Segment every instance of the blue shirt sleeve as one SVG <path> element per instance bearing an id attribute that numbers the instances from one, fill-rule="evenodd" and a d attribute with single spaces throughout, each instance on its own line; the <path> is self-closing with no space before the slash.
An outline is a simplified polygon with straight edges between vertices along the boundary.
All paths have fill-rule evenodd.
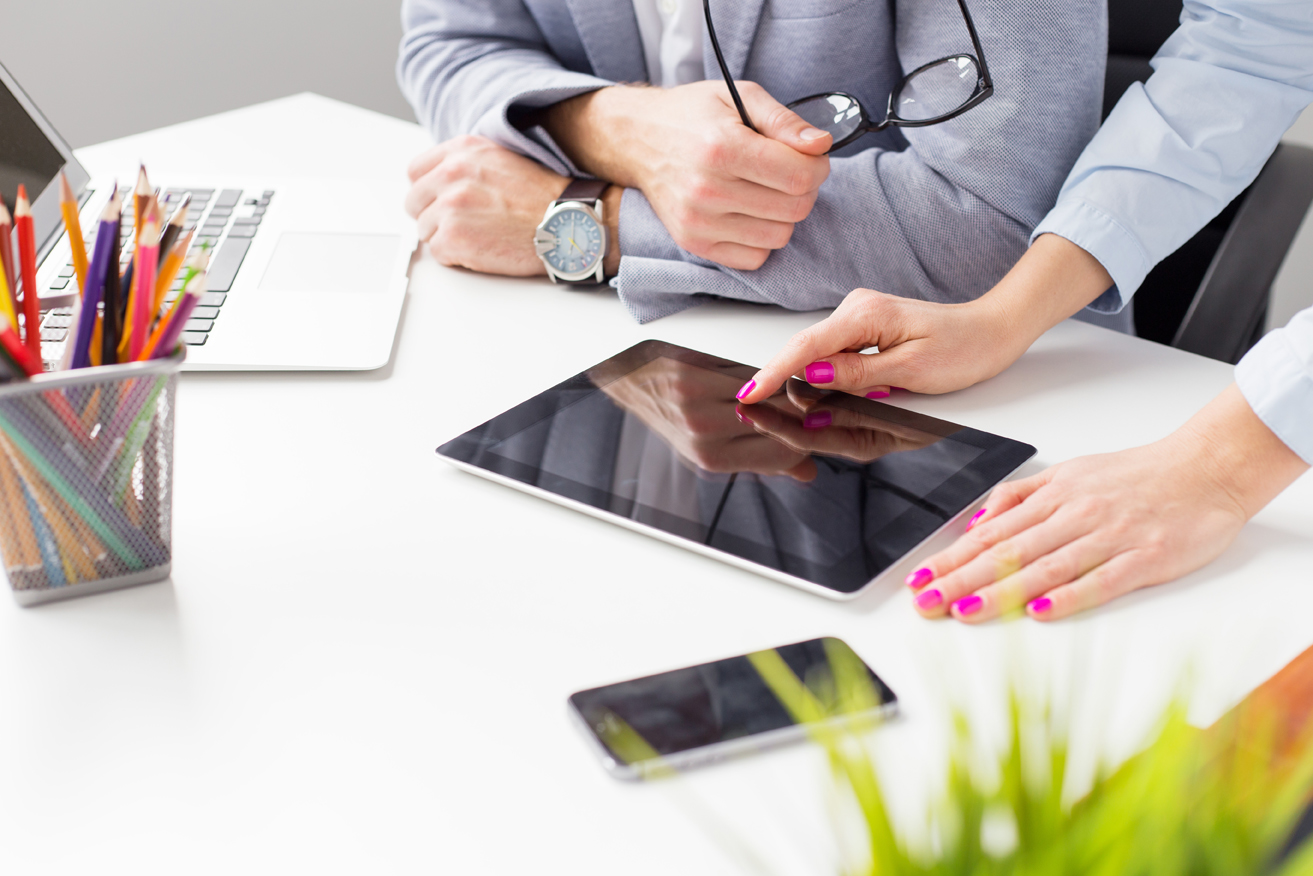
<path id="1" fill-rule="evenodd" d="M 1297 314 L 1286 327 L 1270 332 L 1242 359 L 1236 369 L 1236 381 L 1247 402 L 1264 423 L 1288 446 L 1307 463 L 1313 465 L 1313 307 Z"/>
<path id="2" fill-rule="evenodd" d="M 1185 0 L 1181 26 L 1153 59 L 1154 73 L 1145 85 L 1132 85 L 1070 172 L 1055 206 L 1032 234 L 1055 233 L 1081 246 L 1103 264 L 1116 284 L 1090 306 L 1098 312 L 1115 312 L 1123 308 L 1152 267 L 1183 244 L 1254 180 L 1283 135 L 1313 99 L 1313 3 L 1301 0 Z M 1305 461 L 1313 464 L 1313 311 L 1300 312 L 1287 327 L 1268 334 L 1236 367 L 1236 380 L 1243 395 L 1261 420 Z"/>
<path id="3" fill-rule="evenodd" d="M 1153 266 L 1182 245 L 1253 181 L 1283 136 L 1313 98 L 1313 4 L 1305 0 L 1186 0 L 1179 29 L 1168 39 L 1152 62 L 1155 72 L 1145 84 L 1132 84 L 1077 162 L 1063 186 L 1055 207 L 1031 234 L 1055 233 L 1086 249 L 1103 264 L 1116 284 L 1091 307 L 1105 313 L 1121 310 Z"/>

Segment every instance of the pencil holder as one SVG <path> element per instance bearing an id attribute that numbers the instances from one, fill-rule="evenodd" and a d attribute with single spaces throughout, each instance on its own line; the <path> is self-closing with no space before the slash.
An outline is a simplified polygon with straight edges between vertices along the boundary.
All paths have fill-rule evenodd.
<path id="1" fill-rule="evenodd" d="M 0 554 L 15 597 L 21 605 L 30 605 L 146 583 L 170 574 L 174 427 L 177 373 L 186 353 L 181 349 L 172 358 L 50 373 L 0 386 Z"/>

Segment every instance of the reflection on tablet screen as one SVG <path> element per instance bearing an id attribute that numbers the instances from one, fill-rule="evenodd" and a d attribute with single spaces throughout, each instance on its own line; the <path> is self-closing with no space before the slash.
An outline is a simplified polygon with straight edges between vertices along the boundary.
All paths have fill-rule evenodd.
<path id="1" fill-rule="evenodd" d="M 647 357 L 622 354 L 441 448 L 441 452 L 606 511 L 841 592 L 859 589 L 988 490 L 990 473 L 1000 467 L 978 465 L 1004 439 L 852 397 L 839 398 L 793 381 L 790 390 L 757 405 L 738 405 L 733 396 L 745 379 L 738 366 L 662 344 Z M 1003 477 L 1020 463 L 1003 460 Z"/>

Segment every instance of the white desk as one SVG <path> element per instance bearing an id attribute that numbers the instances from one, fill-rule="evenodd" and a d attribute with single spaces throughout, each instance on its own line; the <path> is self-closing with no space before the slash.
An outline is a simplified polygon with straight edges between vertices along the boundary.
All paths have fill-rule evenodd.
<path id="1" fill-rule="evenodd" d="M 1122 750 L 1164 703 L 1186 662 L 1194 664 L 1201 720 L 1217 714 L 1313 642 L 1313 480 L 1306 478 L 1265 511 L 1215 565 L 1182 581 L 1131 597 L 1070 623 L 974 627 L 918 619 L 898 584 L 849 604 L 832 603 L 453 470 L 434 456 L 435 445 L 645 336 L 759 364 L 815 316 L 730 304 L 704 307 L 645 327 L 635 326 L 612 295 L 452 271 L 418 260 L 392 366 L 377 374 L 184 375 L 179 397 L 173 581 L 33 610 L 0 600 L 0 869 L 10 873 L 695 873 L 736 872 L 716 832 L 698 824 L 709 810 L 752 841 L 775 873 L 832 872 L 833 847 L 818 798 L 824 775 L 815 753 L 804 746 L 703 771 L 678 784 L 625 785 L 606 777 L 566 718 L 564 698 L 578 688 L 824 634 L 845 637 L 902 696 L 904 718 L 879 733 L 900 800 L 924 797 L 942 749 L 943 690 L 954 689 L 987 714 L 1015 639 L 1032 666 L 1085 667 L 1073 690 L 1084 738 L 1103 725 Z M 1054 329 L 1013 369 L 987 384 L 943 398 L 897 396 L 894 403 L 1035 443 L 1043 463 L 1145 442 L 1168 432 L 1230 381 L 1227 366 L 1078 324 Z M 298 175 L 397 174 L 428 139 L 417 127 L 309 95 L 81 150 L 91 171 L 129 174 L 142 157 L 162 181 L 172 169 Z M 192 150 L 192 167 L 164 160 Z"/>

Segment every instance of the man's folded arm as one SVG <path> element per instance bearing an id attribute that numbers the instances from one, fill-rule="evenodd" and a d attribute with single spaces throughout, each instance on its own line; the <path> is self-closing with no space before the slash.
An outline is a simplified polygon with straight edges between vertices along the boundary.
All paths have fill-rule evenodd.
<path id="1" fill-rule="evenodd" d="M 777 304 L 797 311 L 833 307 L 857 286 L 932 301 L 965 301 L 980 296 L 1001 278 L 1026 249 L 1030 231 L 1053 205 L 1064 178 L 1099 125 L 1107 47 L 1104 3 L 1039 0 L 1026 5 L 973 2 L 971 6 L 995 88 L 994 95 L 958 118 L 934 126 L 898 129 L 899 134 L 870 135 L 831 160 L 831 170 L 807 219 L 797 225 L 787 246 L 772 253 L 760 269 L 750 272 L 730 270 L 691 256 L 674 245 L 639 192 L 625 192 L 620 221 L 622 264 L 615 284 L 628 309 L 643 322 L 696 304 L 689 292 Z M 954 5 L 895 0 L 898 24 L 897 51 L 904 71 L 970 48 L 965 27 Z M 882 113 L 885 107 L 870 105 L 871 113 Z"/>
<path id="2" fill-rule="evenodd" d="M 540 27 L 520 0 L 404 0 L 402 8 L 403 37 L 397 71 L 399 85 L 421 121 L 439 142 L 464 134 L 477 134 L 534 159 L 562 175 L 577 175 L 578 171 L 542 128 L 518 125 L 532 111 L 614 83 L 590 74 L 568 69 L 550 51 Z"/>

